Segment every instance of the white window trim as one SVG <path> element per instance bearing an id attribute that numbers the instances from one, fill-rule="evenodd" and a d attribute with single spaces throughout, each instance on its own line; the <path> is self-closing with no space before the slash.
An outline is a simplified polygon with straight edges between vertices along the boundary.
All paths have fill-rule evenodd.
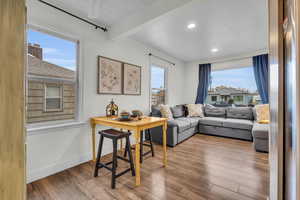
<path id="1" fill-rule="evenodd" d="M 48 122 L 42 122 L 38 123 L 26 124 L 28 135 L 31 135 L 31 132 L 34 132 L 43 130 L 47 130 L 53 128 L 66 127 L 80 125 L 85 124 L 87 123 L 83 121 L 83 108 L 84 102 L 83 104 L 84 97 L 83 99 L 84 77 L 84 70 L 82 69 L 83 63 L 82 64 L 83 58 L 83 54 L 82 56 L 83 48 L 83 43 L 80 37 L 73 36 L 69 34 L 60 32 L 61 31 L 56 30 L 52 27 L 50 28 L 43 26 L 31 24 L 27 24 L 27 30 L 30 29 L 54 36 L 57 37 L 67 40 L 72 41 L 77 43 L 77 48 L 76 77 L 77 78 L 76 83 L 76 89 L 75 93 L 76 97 L 76 108 L 75 119 L 69 120 L 60 120 Z M 40 79 L 40 77 L 32 77 L 35 78 Z"/>
<path id="2" fill-rule="evenodd" d="M 152 84 L 151 86 L 152 82 L 152 66 L 158 67 L 164 69 L 165 71 L 164 75 L 165 77 L 164 76 L 165 93 L 165 104 L 168 104 L 169 96 L 169 92 L 167 91 L 169 91 L 168 87 L 169 89 L 169 84 L 167 83 L 169 83 L 168 79 L 169 73 L 169 68 L 166 66 L 159 65 L 154 62 L 150 62 L 149 69 L 149 98 L 150 96 L 149 101 L 149 107 L 151 112 L 152 100 Z"/>

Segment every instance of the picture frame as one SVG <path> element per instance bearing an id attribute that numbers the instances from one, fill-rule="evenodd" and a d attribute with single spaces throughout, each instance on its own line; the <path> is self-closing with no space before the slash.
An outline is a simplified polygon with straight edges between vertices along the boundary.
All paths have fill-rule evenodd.
<path id="1" fill-rule="evenodd" d="M 141 67 L 139 66 L 127 63 L 124 63 L 123 66 L 123 94 L 126 95 L 141 95 L 141 76 L 142 72 L 141 71 Z"/>
<path id="2" fill-rule="evenodd" d="M 98 87 L 97 91 L 99 95 L 100 94 L 121 95 L 123 92 L 123 63 L 120 61 L 113 59 L 101 56 L 98 56 L 97 65 L 98 63 Z"/>

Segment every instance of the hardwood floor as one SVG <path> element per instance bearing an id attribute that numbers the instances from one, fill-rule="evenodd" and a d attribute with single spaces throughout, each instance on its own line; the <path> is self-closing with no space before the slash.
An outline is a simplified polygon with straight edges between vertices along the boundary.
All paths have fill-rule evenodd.
<path id="1" fill-rule="evenodd" d="M 101 169 L 97 178 L 93 178 L 93 162 L 85 163 L 59 173 L 29 184 L 27 188 L 28 196 L 28 200 L 46 200 L 50 199 L 61 200 L 89 200 L 93 199 L 97 200 L 116 199 L 152 199 L 156 200 L 167 199 L 177 200 L 184 199 L 193 199 L 197 200 L 206 199 L 216 200 L 221 199 L 236 200 L 267 199 L 269 187 L 269 177 L 268 154 L 255 152 L 251 142 L 197 134 L 174 148 L 168 148 L 168 168 L 162 168 L 162 150 L 161 146 L 155 145 L 155 157 L 146 157 L 141 169 L 142 183 L 140 187 L 134 187 L 134 178 L 128 173 L 118 178 L 115 191 L 110 188 L 111 173 L 107 170 Z M 127 163 L 120 161 L 118 166 L 120 171 L 128 166 Z M 111 156 L 110 154 L 103 159 L 110 160 Z"/>

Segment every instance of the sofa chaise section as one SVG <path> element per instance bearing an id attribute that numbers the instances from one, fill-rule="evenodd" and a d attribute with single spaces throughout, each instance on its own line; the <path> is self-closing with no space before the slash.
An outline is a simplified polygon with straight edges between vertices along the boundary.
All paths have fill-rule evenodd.
<path id="1" fill-rule="evenodd" d="M 269 124 L 261 124 L 257 122 L 255 122 L 253 126 L 252 133 L 254 140 L 254 146 L 256 150 L 256 151 L 263 152 L 269 152 Z"/>

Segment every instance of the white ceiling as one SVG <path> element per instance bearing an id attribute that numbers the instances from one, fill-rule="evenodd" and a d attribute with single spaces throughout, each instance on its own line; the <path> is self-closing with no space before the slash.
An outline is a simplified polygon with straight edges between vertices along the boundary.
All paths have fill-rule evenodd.
<path id="1" fill-rule="evenodd" d="M 267 15 L 267 0 L 93 0 L 101 2 L 98 6 L 97 18 L 91 20 L 101 25 L 109 26 L 109 34 L 113 33 L 111 38 L 115 39 L 122 34 L 165 52 L 172 56 L 187 62 L 193 61 L 197 61 L 228 57 L 233 57 L 267 49 L 268 34 Z M 91 0 L 45 0 L 85 18 L 88 18 L 91 8 Z M 196 28 L 192 30 L 187 29 L 188 23 L 196 23 Z M 218 52 L 214 53 L 210 52 L 212 48 L 219 48 Z"/>
<path id="2" fill-rule="evenodd" d="M 99 2 L 93 5 L 99 6 L 97 16 L 98 18 L 91 20 L 99 23 L 104 25 L 109 26 L 121 20 L 131 14 L 140 10 L 144 9 L 146 7 L 159 0 L 95 0 Z M 79 14 L 82 17 L 88 18 L 89 14 L 91 11 L 91 4 L 94 0 L 45 0 L 45 1 L 53 4 L 69 11 L 75 12 L 75 14 Z"/>
<path id="3" fill-rule="evenodd" d="M 175 57 L 187 61 L 195 61 L 213 58 L 231 56 L 235 56 L 249 53 L 267 48 L 268 35 L 267 14 L 267 2 L 264 0 L 198 0 L 192 2 L 165 15 L 144 27 L 139 31 L 132 35 L 131 37 L 139 41 L 147 44 L 166 52 Z M 191 22 L 198 26 L 193 30 L 189 30 L 185 27 Z M 214 53 L 210 52 L 212 48 L 218 48 L 220 52 Z"/>

